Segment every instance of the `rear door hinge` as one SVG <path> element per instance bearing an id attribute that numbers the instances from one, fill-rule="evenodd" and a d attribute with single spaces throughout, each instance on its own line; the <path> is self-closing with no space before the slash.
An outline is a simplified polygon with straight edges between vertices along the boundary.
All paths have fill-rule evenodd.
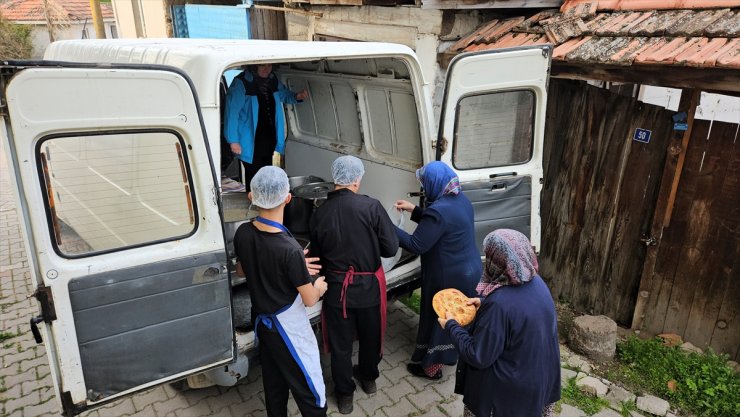
<path id="1" fill-rule="evenodd" d="M 57 319 L 51 288 L 42 284 L 38 286 L 32 295 L 34 297 L 38 300 L 41 308 L 41 314 L 35 317 L 30 320 L 30 326 L 36 343 L 42 343 L 43 341 L 37 325 L 42 322 L 49 323 Z"/>

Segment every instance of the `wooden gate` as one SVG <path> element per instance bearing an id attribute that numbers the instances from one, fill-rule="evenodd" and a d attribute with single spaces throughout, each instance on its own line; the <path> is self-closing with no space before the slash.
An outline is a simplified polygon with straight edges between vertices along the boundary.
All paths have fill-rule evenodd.
<path id="1" fill-rule="evenodd" d="M 740 354 L 740 281 L 737 277 L 740 273 L 740 150 L 738 124 L 695 120 L 689 142 L 672 212 L 667 213 L 670 183 L 676 168 L 670 159 L 663 182 L 653 228 L 657 244 L 651 247 L 641 286 L 647 297 L 645 311 L 644 328 L 651 333 L 676 333 L 700 348 L 711 346 L 715 351 L 727 353 L 736 360 Z"/>
<path id="2" fill-rule="evenodd" d="M 651 105 L 579 82 L 551 79 L 544 153 L 545 182 L 542 197 L 543 242 L 540 257 L 540 271 L 556 297 L 568 300 L 579 310 L 611 317 L 621 324 L 630 326 L 647 248 L 640 240 L 650 229 L 672 124 L 670 112 L 661 107 Z M 632 140 L 637 128 L 651 130 L 649 144 Z"/>

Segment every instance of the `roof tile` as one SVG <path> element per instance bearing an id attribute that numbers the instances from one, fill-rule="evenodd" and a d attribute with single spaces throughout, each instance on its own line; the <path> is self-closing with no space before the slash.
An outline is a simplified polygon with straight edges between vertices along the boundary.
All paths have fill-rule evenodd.
<path id="1" fill-rule="evenodd" d="M 12 22 L 43 21 L 46 19 L 44 9 L 44 0 L 9 0 L 4 2 L 0 2 L 0 13 L 6 19 Z M 79 21 L 87 19 L 92 19 L 89 0 L 47 0 L 60 14 L 59 18 L 70 21 Z M 101 3 L 101 11 L 104 19 L 109 19 L 114 18 L 113 10 L 110 4 Z"/>
<path id="2" fill-rule="evenodd" d="M 732 43 L 722 55 L 717 58 L 715 66 L 722 67 L 732 68 L 736 69 L 740 69 L 740 40 L 736 38 L 737 39 L 733 39 Z"/>
<path id="3" fill-rule="evenodd" d="M 693 13 L 691 18 L 683 20 L 668 28 L 665 34 L 672 36 L 702 36 L 704 29 L 721 18 L 721 17 L 730 12 L 730 9 L 719 9 L 717 10 L 706 10 Z"/>
<path id="4" fill-rule="evenodd" d="M 707 36 L 714 37 L 726 36 L 724 37 L 740 37 L 740 10 L 735 10 L 726 14 L 725 14 L 717 20 L 706 27 L 703 33 Z"/>
<path id="5" fill-rule="evenodd" d="M 584 22 L 579 18 L 573 18 L 544 26 L 545 33 L 550 41 L 554 43 L 561 43 L 571 38 L 580 36 L 584 32 L 588 31 L 588 28 Z"/>

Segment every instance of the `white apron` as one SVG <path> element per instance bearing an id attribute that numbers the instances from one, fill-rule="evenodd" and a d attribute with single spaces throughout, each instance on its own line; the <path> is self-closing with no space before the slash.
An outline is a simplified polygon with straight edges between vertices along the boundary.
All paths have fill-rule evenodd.
<path id="1" fill-rule="evenodd" d="M 273 314 L 259 314 L 255 321 L 255 337 L 257 337 L 257 328 L 261 322 L 269 329 L 276 327 L 292 356 L 305 376 L 308 385 L 315 398 L 317 407 L 324 407 L 326 403 L 325 389 L 317 341 L 309 321 L 306 309 L 299 294 L 293 304 L 285 306 Z"/>

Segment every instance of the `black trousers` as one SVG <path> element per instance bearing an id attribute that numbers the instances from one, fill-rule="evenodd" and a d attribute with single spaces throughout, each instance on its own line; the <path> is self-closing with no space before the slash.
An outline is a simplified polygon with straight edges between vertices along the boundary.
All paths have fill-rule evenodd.
<path id="1" fill-rule="evenodd" d="M 307 417 L 317 416 L 322 417 L 326 416 L 326 406 L 322 408 L 316 405 L 316 399 L 310 389 L 303 373 L 291 354 L 279 333 L 275 329 L 271 330 L 260 324 L 257 329 L 259 340 L 259 351 L 262 368 L 262 375 L 267 415 L 271 417 L 287 417 L 287 404 L 290 390 L 297 404 L 302 416 Z"/>
<path id="2" fill-rule="evenodd" d="M 256 174 L 259 169 L 265 166 L 272 165 L 271 155 L 269 162 L 265 159 L 261 157 L 261 160 L 254 160 L 253 163 L 249 163 L 242 161 L 241 162 L 244 168 L 244 183 L 247 192 L 251 191 L 250 183 L 252 179 Z"/>
<path id="3" fill-rule="evenodd" d="M 365 380 L 375 380 L 379 377 L 378 365 L 382 357 L 380 353 L 381 339 L 381 326 L 380 307 L 376 306 L 364 308 L 346 308 L 347 318 L 343 317 L 342 307 L 334 307 L 323 304 L 324 318 L 327 322 L 329 344 L 331 351 L 331 369 L 335 393 L 340 396 L 352 395 L 356 387 L 352 373 L 352 357 L 354 336 L 356 333 L 359 344 L 358 364 L 360 377 Z"/>

